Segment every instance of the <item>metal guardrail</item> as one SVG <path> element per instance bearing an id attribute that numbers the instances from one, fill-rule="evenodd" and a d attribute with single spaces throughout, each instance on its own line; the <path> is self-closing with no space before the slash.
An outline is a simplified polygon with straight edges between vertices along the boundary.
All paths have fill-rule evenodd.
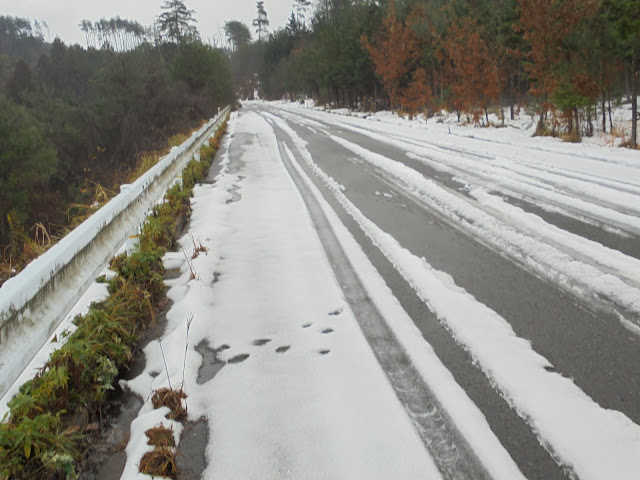
<path id="1" fill-rule="evenodd" d="M 8 280 L 0 289 L 0 398 L 3 396 L 101 271 L 131 234 L 136 233 L 152 207 L 162 199 L 165 192 L 205 141 L 212 135 L 228 116 L 230 110 L 228 106 L 179 147 L 175 147 L 153 167 L 115 197 L 16 276 Z"/>

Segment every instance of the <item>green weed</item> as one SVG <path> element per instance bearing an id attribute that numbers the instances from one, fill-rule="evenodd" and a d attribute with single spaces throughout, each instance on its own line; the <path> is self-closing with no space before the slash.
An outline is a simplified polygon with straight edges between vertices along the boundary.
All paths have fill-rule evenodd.
<path id="1" fill-rule="evenodd" d="M 102 302 L 94 304 L 86 315 L 75 317 L 76 331 L 69 335 L 65 344 L 51 355 L 48 361 L 35 377 L 22 386 L 19 393 L 9 403 L 10 414 L 0 426 L 0 479 L 63 478 L 76 478 L 75 467 L 81 457 L 80 448 L 84 437 L 80 434 L 96 417 L 120 371 L 130 362 L 139 336 L 155 319 L 155 312 L 164 294 L 162 254 L 168 249 L 175 248 L 180 224 L 190 213 L 190 198 L 193 186 L 203 179 L 210 161 L 198 162 L 192 160 L 182 174 L 188 180 L 185 186 L 175 185 L 166 193 L 164 202 L 156 206 L 142 229 L 139 247 L 136 251 L 114 258 L 110 267 L 118 273 L 109 283 L 110 296 Z M 176 473 L 173 450 L 165 448 L 156 448 L 140 466 L 153 474 L 175 477 Z M 182 418 L 187 414 L 181 403 L 186 394 L 181 390 L 156 393 L 154 402 L 159 401 L 172 407 L 172 416 Z M 20 224 L 14 223 L 16 238 L 21 241 L 23 235 Z M 212 152 L 205 150 L 205 156 L 210 156 Z M 16 250 L 21 247 L 16 240 Z"/>

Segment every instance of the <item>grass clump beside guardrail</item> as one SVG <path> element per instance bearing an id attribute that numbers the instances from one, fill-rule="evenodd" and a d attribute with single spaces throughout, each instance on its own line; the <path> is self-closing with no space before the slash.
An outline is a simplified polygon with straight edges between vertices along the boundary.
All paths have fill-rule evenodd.
<path id="1" fill-rule="evenodd" d="M 109 296 L 106 300 L 92 305 L 88 313 L 75 319 L 76 330 L 69 334 L 63 346 L 54 352 L 36 376 L 22 386 L 19 393 L 9 403 L 10 412 L 0 425 L 0 480 L 42 478 L 75 478 L 77 467 L 87 446 L 86 432 L 101 419 L 101 408 L 120 371 L 128 365 L 139 337 L 153 322 L 164 293 L 162 254 L 176 246 L 181 224 L 190 214 L 190 197 L 195 184 L 203 179 L 214 158 L 218 143 L 226 128 L 226 121 L 207 145 L 200 150 L 201 162 L 191 160 L 183 172 L 183 185 L 176 184 L 167 191 L 163 202 L 155 207 L 142 228 L 139 247 L 132 253 L 120 255 L 112 260 L 111 267 L 117 274 L 109 283 Z"/>

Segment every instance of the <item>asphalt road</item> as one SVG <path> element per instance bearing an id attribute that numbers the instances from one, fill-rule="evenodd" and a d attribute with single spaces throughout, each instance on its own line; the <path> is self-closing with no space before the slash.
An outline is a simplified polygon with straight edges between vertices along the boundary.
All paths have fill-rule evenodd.
<path id="1" fill-rule="evenodd" d="M 303 111 L 298 114 L 272 107 L 254 105 L 245 108 L 253 109 L 272 122 L 278 142 L 287 146 L 360 245 L 443 363 L 485 416 L 491 428 L 528 479 L 573 478 L 571 468 L 558 465 L 549 446 L 544 447 L 526 420 L 513 410 L 470 356 L 412 289 L 389 261 L 364 233 L 296 151 L 291 136 L 273 121 L 275 116 L 286 122 L 307 144 L 307 149 L 319 167 L 344 187 L 344 194 L 364 215 L 418 257 L 423 257 L 435 268 L 451 275 L 457 284 L 509 322 L 517 336 L 530 342 L 534 350 L 549 360 L 557 372 L 569 378 L 601 407 L 622 412 L 636 424 L 640 424 L 640 388 L 636 377 L 640 369 L 640 338 L 624 326 L 606 303 L 588 301 L 533 273 L 506 255 L 476 238 L 419 202 L 409 193 L 390 183 L 369 165 L 358 160 L 357 155 L 332 140 L 328 134 L 341 138 L 413 168 L 442 186 L 465 195 L 464 186 L 451 176 L 409 158 L 402 149 L 319 119 L 305 119 Z M 598 242 L 637 258 L 640 254 L 638 237 L 634 235 L 619 236 L 600 226 L 555 212 L 551 213 L 530 202 L 507 197 L 511 202 L 561 228 Z"/>

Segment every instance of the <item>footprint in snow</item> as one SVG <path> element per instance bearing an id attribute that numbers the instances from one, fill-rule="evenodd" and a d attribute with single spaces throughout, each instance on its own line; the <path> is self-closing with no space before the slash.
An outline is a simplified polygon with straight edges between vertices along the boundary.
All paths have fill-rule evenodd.
<path id="1" fill-rule="evenodd" d="M 240 363 L 246 360 L 250 355 L 251 354 L 238 354 L 228 360 L 227 363 L 231 364 L 235 364 Z"/>
<path id="2" fill-rule="evenodd" d="M 276 349 L 276 352 L 280 354 L 287 352 L 290 348 L 291 347 L 287 345 L 285 346 L 281 346 Z"/>
<path id="3" fill-rule="evenodd" d="M 272 341 L 270 340 L 272 339 L 265 338 L 261 338 L 263 339 L 257 339 L 253 341 L 253 345 L 256 346 L 262 346 Z"/>
<path id="4" fill-rule="evenodd" d="M 327 328 L 321 331 L 322 334 L 329 334 L 334 332 L 335 331 L 331 328 Z"/>

